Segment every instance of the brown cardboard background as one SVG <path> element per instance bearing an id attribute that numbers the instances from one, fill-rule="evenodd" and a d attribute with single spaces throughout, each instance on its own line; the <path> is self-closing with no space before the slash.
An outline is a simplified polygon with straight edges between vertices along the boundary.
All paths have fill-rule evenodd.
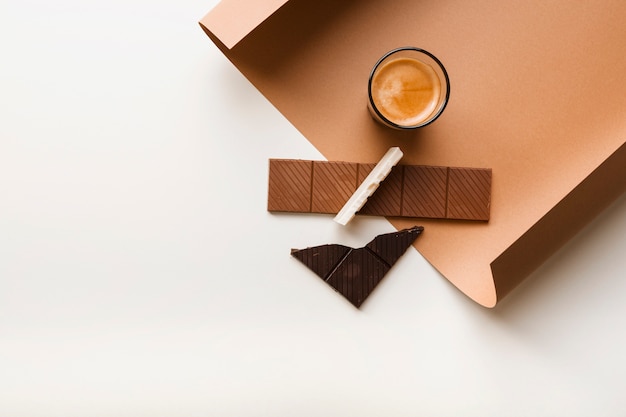
<path id="1" fill-rule="evenodd" d="M 492 211 L 490 223 L 418 220 L 427 229 L 415 247 L 453 284 L 482 305 L 492 306 L 600 210 L 626 189 L 624 147 L 626 132 L 626 84 L 621 79 L 626 70 L 626 56 L 622 52 L 626 31 L 626 4 L 616 1 L 591 5 L 581 2 L 451 2 L 347 0 L 342 2 L 291 0 L 230 50 L 208 31 L 209 35 L 239 69 L 328 159 L 375 163 L 390 146 L 400 146 L 404 153 L 403 163 L 488 167 L 493 169 Z M 451 80 L 451 100 L 440 120 L 416 132 L 397 132 L 374 124 L 366 110 L 366 84 L 371 66 L 386 50 L 405 45 L 419 46 L 435 54 L 445 65 Z M 577 187 L 612 154 L 613 158 L 584 184 Z M 396 227 L 406 227 L 417 222 L 390 219 Z"/>

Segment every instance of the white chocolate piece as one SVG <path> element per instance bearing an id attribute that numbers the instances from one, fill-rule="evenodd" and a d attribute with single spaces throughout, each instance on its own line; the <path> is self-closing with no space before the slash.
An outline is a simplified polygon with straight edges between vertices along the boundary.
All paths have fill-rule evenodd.
<path id="1" fill-rule="evenodd" d="M 402 158 L 403 154 L 399 147 L 392 147 L 386 153 L 345 204 L 333 220 L 342 225 L 346 225 L 355 215 L 357 211 L 361 209 L 367 200 L 379 186 L 381 181 L 385 179 L 392 169 Z"/>

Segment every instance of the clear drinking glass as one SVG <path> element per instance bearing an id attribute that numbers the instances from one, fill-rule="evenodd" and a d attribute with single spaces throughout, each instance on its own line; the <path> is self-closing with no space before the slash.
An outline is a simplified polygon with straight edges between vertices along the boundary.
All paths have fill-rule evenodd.
<path id="1" fill-rule="evenodd" d="M 374 119 L 389 127 L 402 130 L 418 128 L 430 124 L 440 116 L 448 103 L 450 91 L 450 84 L 448 75 L 442 63 L 431 53 L 422 49 L 414 47 L 401 47 L 388 52 L 376 63 L 370 75 L 368 85 L 368 107 Z"/>

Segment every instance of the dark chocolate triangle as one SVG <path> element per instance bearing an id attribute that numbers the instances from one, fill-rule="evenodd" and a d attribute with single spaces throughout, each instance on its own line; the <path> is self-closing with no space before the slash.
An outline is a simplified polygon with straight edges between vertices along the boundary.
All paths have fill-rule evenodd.
<path id="1" fill-rule="evenodd" d="M 378 236 L 364 247 L 356 249 L 337 244 L 325 245 L 298 250 L 293 248 L 290 254 L 302 262 L 354 305 L 358 308 L 374 289 L 393 265 L 424 229 L 420 225 L 412 228 Z"/>
<path id="2" fill-rule="evenodd" d="M 419 234 L 421 234 L 424 228 L 420 226 L 415 226 L 415 227 L 387 234 L 380 235 L 376 237 L 369 243 L 365 246 L 382 258 L 391 267 L 404 253 L 409 246 L 411 246 Z"/>
<path id="3" fill-rule="evenodd" d="M 292 248 L 291 255 L 299 260 L 320 277 L 325 280 L 336 267 L 339 263 L 351 249 L 349 247 L 337 244 L 329 244 L 298 250 Z"/>

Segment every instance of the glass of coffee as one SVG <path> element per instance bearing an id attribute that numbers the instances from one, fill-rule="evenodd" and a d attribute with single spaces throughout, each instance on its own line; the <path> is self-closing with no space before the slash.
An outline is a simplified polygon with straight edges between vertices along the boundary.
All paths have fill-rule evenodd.
<path id="1" fill-rule="evenodd" d="M 375 65 L 370 75 L 368 85 L 368 107 L 374 119 L 389 127 L 402 130 L 409 129 L 414 129 L 427 125 L 437 119 L 446 107 L 450 92 L 450 85 L 448 75 L 442 63 L 432 54 L 424 50 L 413 47 L 401 47 L 393 50 L 385 54 Z"/>

